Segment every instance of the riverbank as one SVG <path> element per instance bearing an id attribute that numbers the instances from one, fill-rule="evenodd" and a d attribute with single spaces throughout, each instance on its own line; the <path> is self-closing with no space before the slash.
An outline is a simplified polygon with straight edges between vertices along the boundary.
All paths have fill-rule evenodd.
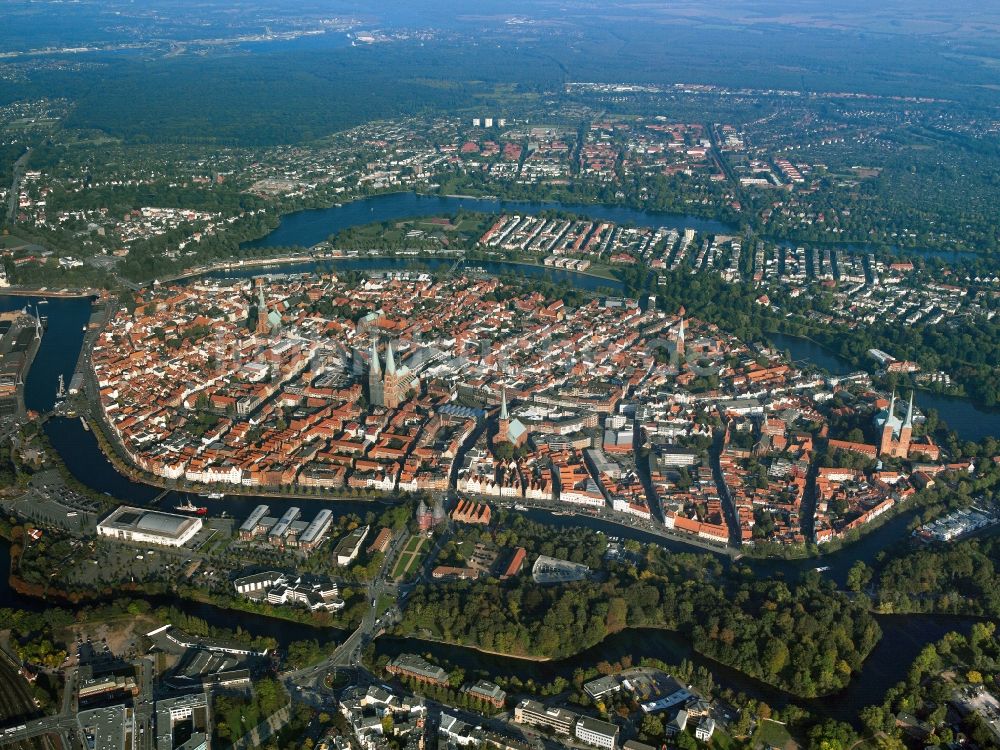
<path id="1" fill-rule="evenodd" d="M 513 654 L 484 648 L 477 645 L 450 641 L 431 637 L 412 634 L 397 634 L 392 637 L 402 638 L 413 642 L 424 643 L 437 646 L 450 647 L 457 647 L 470 650 L 484 655 L 500 657 L 532 663 L 543 663 L 553 661 L 553 657 L 521 654 Z"/>
<path id="2" fill-rule="evenodd" d="M 73 290 L 69 289 L 55 290 L 51 290 L 46 287 L 33 288 L 17 287 L 2 287 L 0 290 L 0 296 L 8 295 L 13 296 L 36 297 L 59 299 L 72 299 L 92 297 L 101 295 L 103 290 L 95 289 Z"/>
<path id="3" fill-rule="evenodd" d="M 317 502 L 343 501 L 379 503 L 394 502 L 405 502 L 407 498 L 401 496 L 376 492 L 347 498 L 343 497 L 275 490 L 260 486 L 248 487 L 233 484 L 217 485 L 194 484 L 190 486 L 178 486 L 176 481 L 166 479 L 141 470 L 120 454 L 116 443 L 106 432 L 108 428 L 103 419 L 88 414 L 81 416 L 88 424 L 102 454 L 117 472 L 130 481 L 146 485 L 150 487 L 162 490 L 164 494 L 171 492 L 190 493 L 198 494 L 216 492 L 233 497 L 268 498 Z"/>
<path id="4" fill-rule="evenodd" d="M 724 557 L 739 559 L 739 551 L 727 544 L 721 545 L 703 540 L 693 535 L 672 531 L 661 525 L 649 521 L 649 526 L 645 527 L 626 522 L 622 519 L 610 516 L 611 511 L 607 511 L 603 514 L 585 512 L 570 504 L 557 501 L 548 502 L 523 498 L 518 498 L 512 503 L 529 509 L 545 512 L 554 516 L 563 516 L 583 520 L 591 519 L 615 526 L 625 531 L 637 532 L 686 545 Z M 498 503 L 498 498 L 492 496 L 472 495 L 485 502 Z M 512 504 L 503 504 L 508 510 L 512 511 Z"/>

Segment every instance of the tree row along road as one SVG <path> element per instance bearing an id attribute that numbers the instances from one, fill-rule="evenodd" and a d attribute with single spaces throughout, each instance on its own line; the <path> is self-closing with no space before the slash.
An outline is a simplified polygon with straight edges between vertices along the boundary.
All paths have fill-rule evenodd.
<path id="1" fill-rule="evenodd" d="M 8 225 L 13 224 L 18 204 L 20 182 L 23 176 L 24 170 L 31 153 L 31 149 L 29 147 L 25 152 L 15 163 L 13 169 L 13 176 L 6 217 L 6 221 Z"/>

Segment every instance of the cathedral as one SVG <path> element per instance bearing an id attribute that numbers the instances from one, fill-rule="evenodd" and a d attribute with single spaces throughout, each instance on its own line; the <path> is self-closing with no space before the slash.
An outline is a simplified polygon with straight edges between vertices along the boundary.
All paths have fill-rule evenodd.
<path id="1" fill-rule="evenodd" d="M 913 394 L 911 390 L 910 397 L 905 419 L 901 421 L 895 413 L 896 395 L 894 391 L 887 409 L 878 413 L 875 419 L 876 428 L 880 428 L 879 455 L 900 458 L 907 458 L 910 454 L 913 426 Z"/>
<path id="2" fill-rule="evenodd" d="M 281 314 L 276 310 L 268 310 L 265 297 L 265 293 L 263 279 L 258 279 L 256 283 L 258 294 L 255 333 L 259 336 L 267 336 L 281 326 Z"/>
<path id="3" fill-rule="evenodd" d="M 369 391 L 371 404 L 388 408 L 397 408 L 406 398 L 407 393 L 413 385 L 413 375 L 406 366 L 397 367 L 391 343 L 387 344 L 384 373 L 382 368 L 377 348 L 377 341 L 373 339 L 370 358 L 369 375 Z"/>

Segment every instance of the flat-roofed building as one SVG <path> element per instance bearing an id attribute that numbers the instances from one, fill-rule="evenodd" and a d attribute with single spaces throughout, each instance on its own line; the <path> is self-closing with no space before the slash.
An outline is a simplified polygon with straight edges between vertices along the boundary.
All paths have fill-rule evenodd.
<path id="1" fill-rule="evenodd" d="M 140 692 L 133 676 L 108 675 L 97 678 L 81 681 L 78 690 L 78 698 L 82 701 L 111 693 L 116 693 L 136 695 Z"/>
<path id="2" fill-rule="evenodd" d="M 578 739 L 590 745 L 613 750 L 616 745 L 619 729 L 617 725 L 587 716 L 581 716 L 575 727 L 574 735 Z"/>
<path id="3" fill-rule="evenodd" d="M 578 718 L 577 714 L 566 709 L 558 708 L 547 708 L 540 702 L 529 699 L 524 699 L 515 707 L 514 720 L 519 723 L 527 724 L 533 726 L 546 727 L 559 734 L 568 735 L 572 734 L 573 727 Z"/>
<path id="4" fill-rule="evenodd" d="M 344 607 L 345 603 L 339 596 L 339 589 L 336 583 L 324 577 L 316 576 L 296 576 L 276 571 L 267 571 L 235 579 L 233 583 L 235 590 L 240 594 L 257 601 L 266 601 L 272 605 L 293 604 L 303 605 L 312 611 L 324 609 L 328 611 L 337 611 Z"/>
<path id="5" fill-rule="evenodd" d="M 356 529 L 340 540 L 334 552 L 338 565 L 344 566 L 348 565 L 356 559 L 369 530 L 370 526 L 364 526 Z"/>
<path id="6" fill-rule="evenodd" d="M 175 750 L 174 730 L 176 723 L 191 721 L 193 731 L 190 738 L 182 747 L 186 750 L 198 750 L 208 747 L 208 738 L 206 734 L 208 723 L 208 707 L 207 696 L 205 691 L 179 697 L 160 700 L 156 702 L 156 750 Z"/>
<path id="7" fill-rule="evenodd" d="M 77 714 L 77 722 L 89 748 L 104 750 L 125 750 L 127 738 L 134 736 L 134 713 L 123 705 L 117 705 L 109 707 L 82 711 Z"/>
<path id="8" fill-rule="evenodd" d="M 202 520 L 197 517 L 165 513 L 122 505 L 97 525 L 97 533 L 102 536 L 134 543 L 178 547 L 184 546 L 202 529 Z"/>
<path id="9" fill-rule="evenodd" d="M 585 683 L 583 687 L 586 693 L 596 700 L 603 696 L 611 693 L 618 692 L 621 688 L 621 683 L 616 675 L 607 675 Z"/>

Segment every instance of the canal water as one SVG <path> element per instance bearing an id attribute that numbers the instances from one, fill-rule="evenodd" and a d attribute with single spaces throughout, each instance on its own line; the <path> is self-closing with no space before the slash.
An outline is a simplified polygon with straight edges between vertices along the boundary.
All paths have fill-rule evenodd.
<path id="1" fill-rule="evenodd" d="M 548 211 L 558 211 L 576 214 L 593 219 L 645 227 L 665 227 L 680 230 L 688 228 L 707 233 L 730 233 L 737 230 L 722 222 L 686 215 L 657 213 L 613 206 L 530 201 L 509 201 L 487 198 L 423 195 L 411 192 L 401 192 L 364 198 L 329 208 L 303 210 L 282 217 L 280 225 L 265 237 L 243 243 L 242 248 L 283 247 L 310 247 L 326 240 L 330 235 L 349 228 L 380 222 L 427 216 L 447 215 L 467 211 L 496 214 L 503 213 L 533 215 Z"/>

